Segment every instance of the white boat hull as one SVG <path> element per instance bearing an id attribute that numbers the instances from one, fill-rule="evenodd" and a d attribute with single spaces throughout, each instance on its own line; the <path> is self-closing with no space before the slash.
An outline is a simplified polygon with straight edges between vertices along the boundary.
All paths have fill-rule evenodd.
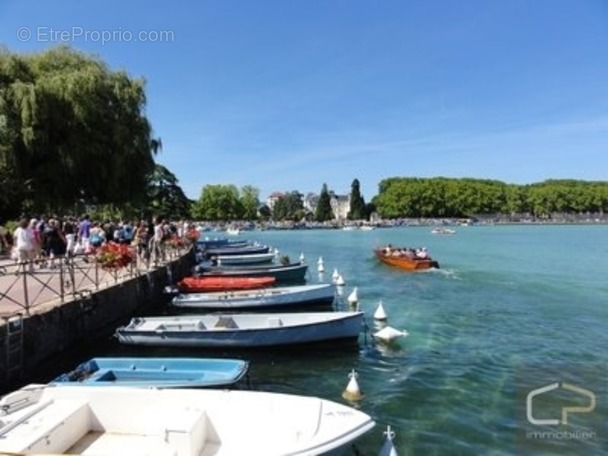
<path id="1" fill-rule="evenodd" d="M 181 308 L 216 309 L 239 309 L 262 308 L 290 306 L 300 306 L 308 304 L 331 304 L 335 297 L 335 287 L 330 284 L 317 284 L 313 285 L 292 286 L 246 290 L 205 293 L 185 293 L 174 296 L 170 305 Z"/>
<path id="2" fill-rule="evenodd" d="M 372 429 L 375 423 L 367 414 L 348 406 L 319 398 L 255 391 L 142 389 L 65 386 L 31 385 L 1 398 L 0 405 L 5 413 L 0 418 L 0 453 L 21 454 L 42 454 L 195 456 L 289 455 L 296 456 L 326 454 L 348 446 L 361 435 Z"/>
<path id="3" fill-rule="evenodd" d="M 300 313 L 289 313 L 210 315 L 192 315 L 188 316 L 135 318 L 126 326 L 116 329 L 116 336 L 122 344 L 177 347 L 226 347 L 233 348 L 244 347 L 248 348 L 255 347 L 284 346 L 320 342 L 330 340 L 350 339 L 356 341 L 363 328 L 364 320 L 364 312 L 304 312 Z"/>

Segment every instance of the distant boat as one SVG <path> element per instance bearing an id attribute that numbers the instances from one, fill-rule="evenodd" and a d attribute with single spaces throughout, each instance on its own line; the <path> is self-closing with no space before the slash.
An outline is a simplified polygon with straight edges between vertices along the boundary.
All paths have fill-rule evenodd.
<path id="1" fill-rule="evenodd" d="M 190 293 L 180 294 L 172 298 L 171 305 L 180 308 L 215 309 L 253 309 L 287 307 L 299 307 L 310 304 L 320 305 L 333 303 L 335 296 L 334 286 L 330 284 L 313 284 L 309 285 L 278 287 L 253 290 L 245 290 L 208 293 Z"/>
<path id="2" fill-rule="evenodd" d="M 218 266 L 200 264 L 196 266 L 197 273 L 204 277 L 250 277 L 269 276 L 274 277 L 277 283 L 304 283 L 308 267 L 308 265 L 300 263 L 282 264 L 267 263 L 269 264 L 245 265 L 238 265 L 230 266 L 226 265 Z"/>
<path id="3" fill-rule="evenodd" d="M 437 228 L 433 228 L 431 231 L 432 234 L 455 234 L 456 232 L 455 230 L 450 228 L 444 227 L 435 227 Z"/>
<path id="4" fill-rule="evenodd" d="M 228 228 L 227 227 L 226 232 L 227 235 L 236 236 L 240 234 L 240 230 L 237 228 Z"/>
<path id="5" fill-rule="evenodd" d="M 335 312 L 258 313 L 211 314 L 165 317 L 134 317 L 128 325 L 117 328 L 115 333 L 119 341 L 124 344 L 171 347 L 206 347 L 243 348 L 285 346 L 335 340 L 357 340 L 364 324 L 364 313 L 359 311 L 355 312 Z"/>
<path id="6" fill-rule="evenodd" d="M 277 280 L 271 276 L 247 277 L 202 277 L 189 276 L 181 280 L 177 285 L 177 290 L 183 293 L 234 290 L 263 288 L 273 285 Z"/>
<path id="7" fill-rule="evenodd" d="M 73 370 L 57 377 L 49 384 L 62 385 L 73 384 L 89 386 L 127 386 L 131 387 L 168 388 L 222 387 L 236 384 L 246 375 L 249 365 L 247 361 L 235 359 L 211 358 L 138 358 L 127 357 L 123 358 L 103 357 L 97 357 L 80 364 Z"/>
<path id="8" fill-rule="evenodd" d="M 403 248 L 393 248 L 388 251 L 383 248 L 374 249 L 374 253 L 378 260 L 385 264 L 405 270 L 410 271 L 426 270 L 430 269 L 439 268 L 439 263 L 431 258 L 430 257 L 422 258 L 416 257 L 415 254 L 409 255 L 402 253 L 409 249 Z"/>
<path id="9" fill-rule="evenodd" d="M 375 423 L 369 415 L 352 407 L 321 398 L 259 391 L 212 389 L 163 389 L 88 387 L 70 386 L 29 385 L 0 398 L 0 454 L 154 455 L 193 456 L 289 455 L 294 456 L 346 453 L 355 440 L 372 429 Z"/>

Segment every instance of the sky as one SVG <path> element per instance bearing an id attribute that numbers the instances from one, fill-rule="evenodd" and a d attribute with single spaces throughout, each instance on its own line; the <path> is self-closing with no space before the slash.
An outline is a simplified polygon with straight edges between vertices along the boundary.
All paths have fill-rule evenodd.
<path id="1" fill-rule="evenodd" d="M 367 202 L 378 193 L 379 181 L 391 177 L 468 177 L 524 184 L 559 178 L 606 181 L 608 176 L 608 1 L 602 0 L 204 0 L 195 2 L 122 0 L 1 0 L 0 5 L 0 43 L 13 52 L 35 52 L 63 44 L 100 57 L 112 68 L 146 80 L 146 114 L 164 147 L 155 160 L 173 172 L 188 197 L 198 199 L 205 185 L 249 185 L 259 189 L 261 201 L 274 191 L 320 192 L 324 183 L 337 194 L 348 194 L 356 178 Z"/>

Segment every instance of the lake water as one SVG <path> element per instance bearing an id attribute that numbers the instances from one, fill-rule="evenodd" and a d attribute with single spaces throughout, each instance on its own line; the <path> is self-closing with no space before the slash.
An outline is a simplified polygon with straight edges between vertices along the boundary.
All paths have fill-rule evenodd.
<path id="1" fill-rule="evenodd" d="M 374 331 L 373 315 L 381 301 L 388 316 L 388 325 L 410 333 L 389 346 L 374 344 L 369 334 L 360 338 L 359 348 L 328 345 L 302 350 L 225 353 L 251 360 L 251 379 L 254 389 L 318 396 L 340 402 L 353 368 L 364 397 L 355 406 L 374 417 L 378 426 L 357 442 L 352 454 L 377 455 L 388 424 L 396 433 L 394 442 L 399 455 L 501 455 L 550 454 L 595 455 L 608 454 L 608 226 L 461 226 L 454 235 L 432 235 L 429 227 L 408 227 L 359 231 L 328 230 L 247 232 L 239 237 L 270 244 L 296 261 L 302 252 L 310 265 L 309 282 L 330 282 L 332 271 L 336 268 L 346 281 L 343 291 L 344 299 L 357 287 L 360 308 L 366 311 L 370 331 Z M 390 243 L 396 246 L 427 247 L 442 269 L 409 274 L 381 264 L 373 257 L 372 248 Z M 139 354 L 134 348 L 121 347 L 111 340 L 98 355 Z M 537 389 L 557 382 L 557 389 L 533 396 L 526 408 L 526 398 Z M 326 270 L 322 276 L 317 271 L 317 259 L 322 256 Z M 155 355 L 171 355 L 171 350 L 156 350 Z M 557 425 L 540 422 L 552 419 L 560 421 Z M 220 354 L 196 351 L 199 356 Z M 578 407 L 580 411 L 568 411 L 568 407 Z"/>

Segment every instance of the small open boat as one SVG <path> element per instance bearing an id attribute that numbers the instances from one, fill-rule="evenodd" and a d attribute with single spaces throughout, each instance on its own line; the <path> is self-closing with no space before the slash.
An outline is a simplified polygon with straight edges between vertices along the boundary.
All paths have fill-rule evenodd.
<path id="1" fill-rule="evenodd" d="M 333 340 L 346 340 L 357 341 L 364 324 L 364 313 L 359 311 L 355 312 L 350 311 L 340 312 L 321 312 L 222 314 L 217 315 L 209 314 L 199 315 L 133 318 L 128 325 L 117 328 L 115 335 L 122 344 L 176 347 L 218 347 L 241 348 L 285 346 Z"/>
<path id="2" fill-rule="evenodd" d="M 90 386 L 121 386 L 159 388 L 179 388 L 216 387 L 233 385 L 240 381 L 247 373 L 249 365 L 247 361 L 235 359 L 196 358 L 125 358 L 100 357 L 89 360 L 79 365 L 73 370 L 59 376 L 49 383 L 60 385 L 74 384 Z"/>
<path id="3" fill-rule="evenodd" d="M 409 254 L 407 249 L 395 248 L 393 247 L 389 249 L 383 248 L 374 249 L 374 254 L 382 263 L 405 270 L 410 271 L 434 269 L 440 268 L 438 262 L 429 257 L 423 258 L 416 257 L 415 254 Z"/>
<path id="4" fill-rule="evenodd" d="M 181 280 L 177 285 L 177 289 L 183 293 L 216 291 L 237 290 L 263 288 L 273 285 L 277 280 L 273 277 L 269 276 L 251 277 L 202 277 L 189 276 Z"/>
<path id="5" fill-rule="evenodd" d="M 0 398 L 0 454 L 35 454 L 211 456 L 276 455 L 304 456 L 347 451 L 356 439 L 372 429 L 375 423 L 369 415 L 350 406 L 315 397 L 257 391 L 213 389 L 163 389 L 88 387 L 73 386 L 29 385 Z"/>
<path id="6" fill-rule="evenodd" d="M 238 245 L 232 246 L 229 244 L 223 246 L 208 248 L 203 251 L 204 255 L 207 257 L 222 255 L 243 255 L 250 254 L 269 253 L 270 247 L 266 245 L 258 245 L 248 244 L 237 246 Z"/>
<path id="7" fill-rule="evenodd" d="M 219 265 L 248 265 L 268 263 L 272 262 L 275 256 L 271 251 L 270 253 L 255 253 L 235 255 L 232 254 L 228 255 L 215 255 L 211 257 L 211 261 Z"/>
<path id="8" fill-rule="evenodd" d="M 333 303 L 335 296 L 335 287 L 331 284 L 311 284 L 309 285 L 293 286 L 266 288 L 254 290 L 242 290 L 204 293 L 191 293 L 179 294 L 172 299 L 171 305 L 176 307 L 185 308 L 214 309 L 253 309 L 303 306 L 309 304 L 321 305 Z"/>
<path id="9" fill-rule="evenodd" d="M 248 277 L 271 276 L 275 278 L 277 283 L 304 283 L 308 269 L 308 265 L 303 263 L 291 263 L 286 265 L 270 263 L 270 264 L 245 265 L 231 266 L 226 265 L 218 266 L 200 264 L 196 267 L 196 271 L 203 276 L 230 276 L 235 277 L 244 276 Z"/>

